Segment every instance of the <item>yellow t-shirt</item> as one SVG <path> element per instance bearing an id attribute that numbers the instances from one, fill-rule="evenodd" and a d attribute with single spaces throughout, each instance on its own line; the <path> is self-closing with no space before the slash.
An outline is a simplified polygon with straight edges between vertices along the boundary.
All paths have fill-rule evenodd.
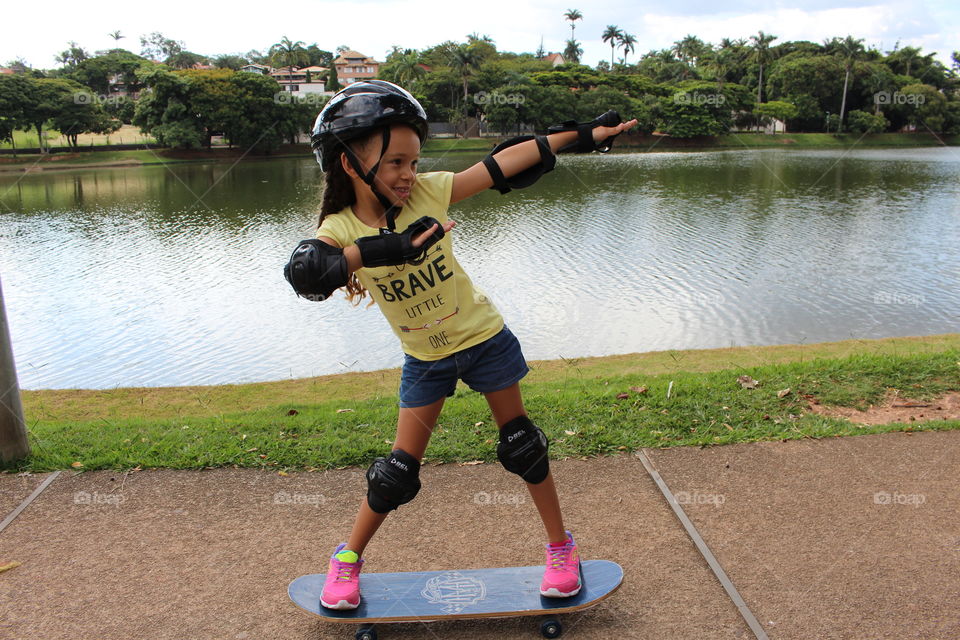
<path id="1" fill-rule="evenodd" d="M 370 293 L 400 340 L 404 352 L 418 359 L 428 361 L 438 360 L 487 340 L 501 331 L 504 325 L 502 317 L 488 297 L 473 284 L 453 255 L 451 236 L 448 232 L 441 241 L 431 247 L 425 260 L 418 266 L 404 264 L 387 267 L 362 268 L 356 271 L 359 281 Z M 397 230 L 402 231 L 421 216 L 430 216 L 442 223 L 447 221 L 454 174 L 450 172 L 419 173 L 406 203 L 395 220 Z M 350 206 L 326 217 L 317 232 L 317 236 L 333 239 L 342 249 L 354 244 L 357 238 L 377 235 L 379 230 L 366 225 L 355 216 Z"/>

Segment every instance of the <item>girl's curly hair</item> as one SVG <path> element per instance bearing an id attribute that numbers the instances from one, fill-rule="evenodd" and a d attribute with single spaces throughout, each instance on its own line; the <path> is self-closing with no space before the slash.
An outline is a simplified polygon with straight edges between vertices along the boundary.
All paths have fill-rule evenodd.
<path id="1" fill-rule="evenodd" d="M 325 172 L 323 194 L 321 208 L 318 223 L 318 229 L 327 216 L 337 213 L 356 202 L 356 197 L 351 179 L 344 169 L 339 159 L 343 150 L 339 146 L 331 155 L 337 160 L 332 162 L 329 171 Z M 345 287 L 348 299 L 354 306 L 358 305 L 368 293 L 364 286 L 360 283 L 355 273 L 352 273 Z M 361 141 L 358 147 L 363 147 L 363 141 Z"/>

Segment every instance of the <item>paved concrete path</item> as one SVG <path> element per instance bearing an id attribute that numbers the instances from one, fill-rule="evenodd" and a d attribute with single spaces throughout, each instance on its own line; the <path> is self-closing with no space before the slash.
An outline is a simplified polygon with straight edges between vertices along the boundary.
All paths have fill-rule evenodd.
<path id="1" fill-rule="evenodd" d="M 214 471 L 64 472 L 0 534 L 0 561 L 18 560 L 23 565 L 0 574 L 0 638 L 179 638 L 242 639 L 351 638 L 354 627 L 321 622 L 291 605 L 285 587 L 297 575 L 325 571 L 328 554 L 348 533 L 366 485 L 361 470 L 279 474 L 263 471 L 223 469 Z M 960 431 L 646 451 L 770 638 L 960 638 Z M 755 638 L 635 454 L 614 457 L 553 462 L 567 526 L 575 533 L 585 558 L 610 558 L 625 566 L 625 583 L 615 595 L 594 608 L 564 617 L 567 638 Z M 543 527 L 521 481 L 494 464 L 425 466 L 422 471 L 423 489 L 415 500 L 390 516 L 365 552 L 367 572 L 535 565 L 543 562 Z M 536 618 L 382 626 L 380 638 L 538 638 Z M 0 475 L 0 518 L 15 508 L 46 476 Z"/>

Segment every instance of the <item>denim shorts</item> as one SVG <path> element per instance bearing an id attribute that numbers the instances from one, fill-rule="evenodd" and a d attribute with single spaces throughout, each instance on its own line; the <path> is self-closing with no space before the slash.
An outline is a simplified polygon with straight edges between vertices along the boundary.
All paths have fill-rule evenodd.
<path id="1" fill-rule="evenodd" d="M 399 396 L 402 409 L 429 405 L 440 399 L 454 395 L 458 379 L 462 379 L 472 390 L 482 393 L 497 391 L 510 387 L 524 377 L 529 371 L 518 340 L 506 325 L 498 334 L 476 345 L 436 361 L 422 361 L 406 353 L 402 370 Z"/>

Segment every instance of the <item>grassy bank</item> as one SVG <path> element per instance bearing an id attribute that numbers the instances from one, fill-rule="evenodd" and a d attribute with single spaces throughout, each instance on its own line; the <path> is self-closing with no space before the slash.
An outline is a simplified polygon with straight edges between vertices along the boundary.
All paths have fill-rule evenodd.
<path id="1" fill-rule="evenodd" d="M 552 458 L 603 454 L 643 447 L 722 444 L 760 440 L 834 436 L 908 429 L 958 429 L 960 421 L 867 427 L 806 412 L 808 396 L 827 404 L 862 407 L 878 400 L 890 389 L 899 389 L 904 397 L 928 398 L 960 386 L 960 333 L 941 336 L 787 346 L 655 353 L 532 363 L 534 370 L 522 385 L 528 410 L 550 438 Z M 85 391 L 26 391 L 23 396 L 34 456 L 12 468 L 37 471 L 61 468 L 122 469 L 137 467 L 198 468 L 235 465 L 283 470 L 365 465 L 388 449 L 395 432 L 398 371 L 393 370 L 235 386 Z M 461 387 L 446 405 L 427 452 L 427 462 L 493 461 L 496 431 L 482 396 Z M 747 374 L 761 383 L 755 390 L 742 389 L 736 379 Z"/>
<path id="2" fill-rule="evenodd" d="M 686 139 L 677 139 L 664 136 L 622 136 L 617 142 L 616 149 L 647 152 L 785 148 L 792 149 L 839 149 L 928 147 L 960 144 L 960 136 L 938 137 L 931 134 L 875 134 L 864 136 L 849 134 L 783 134 L 771 135 L 748 133 L 739 133 L 721 136 Z M 307 145 L 285 145 L 269 156 L 246 155 L 242 149 L 182 150 L 157 149 L 151 150 L 111 150 L 72 153 L 64 152 L 43 155 L 33 154 L 19 154 L 17 158 L 7 155 L 0 156 L 0 172 L 41 171 L 55 169 L 72 169 L 80 167 L 116 167 L 193 162 L 226 161 L 235 162 L 240 158 L 261 160 L 267 158 L 310 157 L 311 151 Z M 493 138 L 459 139 L 455 138 L 435 138 L 427 141 L 423 148 L 423 153 L 481 152 L 490 150 L 500 140 Z"/>

